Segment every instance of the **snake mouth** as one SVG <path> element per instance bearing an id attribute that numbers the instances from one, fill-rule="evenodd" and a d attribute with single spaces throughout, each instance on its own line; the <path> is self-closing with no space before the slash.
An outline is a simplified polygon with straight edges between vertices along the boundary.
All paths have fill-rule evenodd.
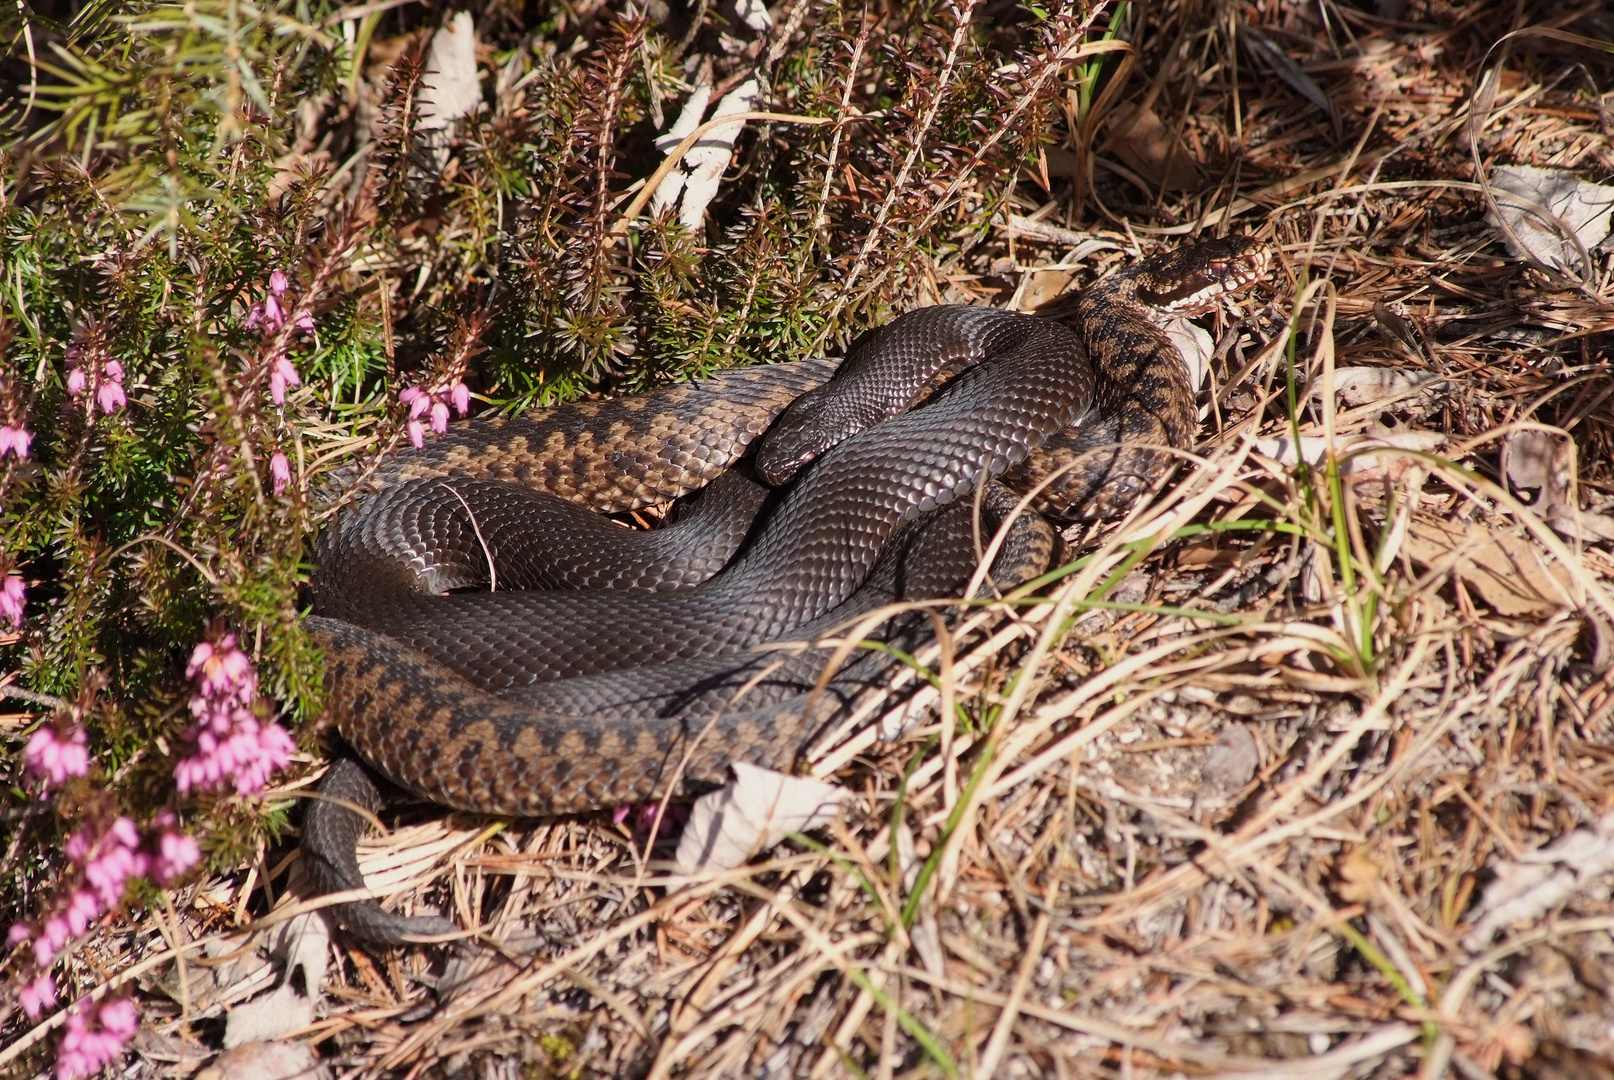
<path id="1" fill-rule="evenodd" d="M 1244 291 L 1264 277 L 1270 261 L 1268 252 L 1253 239 L 1246 237 L 1230 237 L 1167 253 L 1157 260 L 1149 260 L 1139 266 L 1138 298 L 1168 317 L 1190 316 L 1205 313 L 1222 297 Z M 1193 263 L 1183 266 L 1185 257 L 1193 257 Z"/>

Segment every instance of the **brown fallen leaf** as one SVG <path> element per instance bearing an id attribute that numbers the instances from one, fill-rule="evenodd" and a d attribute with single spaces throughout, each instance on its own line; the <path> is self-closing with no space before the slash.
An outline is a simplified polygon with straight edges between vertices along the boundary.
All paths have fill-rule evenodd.
<path id="1" fill-rule="evenodd" d="M 1339 881 L 1335 891 L 1343 900 L 1353 903 L 1366 903 L 1376 895 L 1377 882 L 1384 874 L 1384 861 L 1367 845 L 1357 845 L 1338 863 L 1337 870 Z"/>
<path id="2" fill-rule="evenodd" d="M 306 912 L 283 923 L 272 932 L 272 952 L 285 957 L 286 972 L 281 984 L 272 992 L 252 1002 L 238 1005 L 227 1012 L 223 1044 L 228 1049 L 277 1040 L 289 1032 L 310 1025 L 320 998 L 321 986 L 329 955 L 330 925 L 323 912 Z"/>
<path id="3" fill-rule="evenodd" d="M 1353 408 L 1385 401 L 1399 408 L 1406 408 L 1412 405 L 1428 405 L 1432 399 L 1431 392 L 1419 388 L 1425 383 L 1434 381 L 1434 377 L 1426 373 L 1389 368 L 1343 367 L 1335 371 L 1333 379 L 1334 392 L 1341 404 Z M 1320 393 L 1321 384 L 1317 383 L 1314 389 Z"/>
<path id="4" fill-rule="evenodd" d="M 1520 924 L 1533 925 L 1614 868 L 1614 813 L 1608 813 L 1587 827 L 1570 832 L 1543 848 L 1522 853 L 1517 859 L 1504 860 L 1492 867 L 1495 877 L 1485 889 L 1474 911 L 1475 923 L 1464 939 L 1465 947 L 1476 952 L 1486 948 L 1504 927 Z"/>
<path id="5" fill-rule="evenodd" d="M 1240 34 L 1249 50 L 1284 83 L 1306 100 L 1314 105 L 1337 125 L 1338 114 L 1332 101 L 1324 90 L 1290 57 L 1271 39 L 1253 27 L 1244 27 Z"/>
<path id="6" fill-rule="evenodd" d="M 1448 439 L 1445 433 L 1418 428 L 1405 428 L 1374 436 L 1344 436 L 1335 442 L 1336 453 L 1342 457 L 1340 472 L 1352 484 L 1402 478 L 1417 464 L 1417 460 L 1399 452 L 1373 453 L 1378 449 L 1431 453 L 1442 447 Z M 1297 447 L 1289 437 L 1276 437 L 1253 440 L 1255 452 L 1292 468 L 1302 459 L 1315 466 L 1323 464 L 1329 444 L 1326 438 L 1318 436 L 1302 436 Z"/>
<path id="7" fill-rule="evenodd" d="M 1421 352 L 1416 332 L 1412 325 L 1401 312 L 1382 302 L 1375 302 L 1372 307 L 1374 320 L 1387 335 L 1407 348 L 1414 356 Z"/>
<path id="8" fill-rule="evenodd" d="M 1079 155 L 1073 150 L 1052 146 L 1044 148 L 1047 173 L 1050 178 L 1071 178 L 1077 175 L 1079 164 Z"/>
<path id="9" fill-rule="evenodd" d="M 477 67 L 475 26 L 472 15 L 463 11 L 455 14 L 443 28 L 433 35 L 427 66 L 416 95 L 419 115 L 416 126 L 422 130 L 439 130 L 468 115 L 481 103 L 480 75 Z"/>
<path id="10" fill-rule="evenodd" d="M 1501 457 L 1503 472 L 1515 493 L 1535 492 L 1533 500 L 1525 493 L 1525 501 L 1542 511 L 1565 505 L 1570 493 L 1573 476 L 1571 444 L 1568 437 L 1537 429 L 1523 429 L 1509 434 L 1503 443 Z"/>
<path id="11" fill-rule="evenodd" d="M 781 773 L 737 761 L 733 766 L 734 782 L 697 800 L 679 843 L 675 858 L 680 872 L 687 874 L 731 868 L 776 845 L 791 833 L 804 832 L 833 821 L 849 792 L 844 788 L 811 778 Z"/>
<path id="12" fill-rule="evenodd" d="M 1118 121 L 1106 144 L 1125 164 L 1154 187 L 1168 191 L 1185 191 L 1198 187 L 1201 177 L 1198 163 L 1176 132 L 1167 128 L 1151 108 L 1144 107 L 1133 111 Z"/>
<path id="13" fill-rule="evenodd" d="M 1560 505 L 1550 508 L 1545 515 L 1546 521 L 1555 531 L 1566 538 L 1587 544 L 1614 542 L 1614 516 L 1587 511 L 1576 510 L 1573 506 Z"/>
<path id="14" fill-rule="evenodd" d="M 249 1043 L 223 1052 L 196 1075 L 196 1080 L 327 1080 L 330 1070 L 316 1058 L 311 1048 L 303 1043 L 277 1041 Z"/>
<path id="15" fill-rule="evenodd" d="M 1430 570 L 1453 573 L 1500 616 L 1542 616 L 1560 608 L 1576 606 L 1576 588 L 1570 575 L 1549 552 L 1540 551 L 1524 537 L 1487 528 L 1477 523 L 1457 520 L 1431 520 L 1419 518 L 1411 521 L 1403 550 L 1415 564 Z"/>
<path id="16" fill-rule="evenodd" d="M 1554 1039 L 1541 1039 L 1532 1053 L 1522 1059 L 1508 1061 L 1500 1074 L 1505 1080 L 1614 1080 L 1614 1061 L 1596 1051 L 1578 1048 Z"/>
<path id="17" fill-rule="evenodd" d="M 1058 269 L 1033 270 L 1019 299 L 1018 309 L 1024 311 L 1032 311 L 1062 295 L 1074 275 L 1073 271 Z"/>
<path id="18" fill-rule="evenodd" d="M 1614 187 L 1582 181 L 1571 170 L 1530 166 L 1505 166 L 1496 168 L 1491 178 L 1499 219 L 1494 211 L 1486 216 L 1518 257 L 1529 257 L 1545 265 L 1575 273 L 1591 273 L 1592 266 L 1583 266 L 1582 249 L 1590 255 L 1611 236 Z"/>

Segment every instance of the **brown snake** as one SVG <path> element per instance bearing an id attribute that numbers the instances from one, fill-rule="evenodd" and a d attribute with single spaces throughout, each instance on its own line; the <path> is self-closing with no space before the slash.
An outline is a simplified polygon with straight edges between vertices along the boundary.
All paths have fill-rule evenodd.
<path id="1" fill-rule="evenodd" d="M 1048 481 L 1037 507 L 1063 519 L 1103 519 L 1129 507 L 1170 467 L 1170 451 L 1192 443 L 1195 398 L 1184 363 L 1154 320 L 1203 306 L 1261 276 L 1266 253 L 1238 237 L 1175 250 L 1113 275 L 1080 297 L 1073 323 L 975 308 L 923 308 L 864 338 L 832 382 L 825 360 L 746 369 L 636 397 L 457 427 L 442 441 L 385 469 L 373 493 L 321 538 L 310 631 L 327 655 L 328 723 L 385 778 L 431 801 L 475 811 L 531 817 L 652 799 L 672 781 L 711 785 L 737 759 L 784 768 L 826 718 L 889 673 L 877 654 L 849 663 L 824 693 L 812 694 L 823 659 L 807 652 L 784 662 L 754 646 L 787 638 L 808 640 L 890 600 L 955 596 L 976 566 L 973 536 L 1004 521 L 1013 500 L 990 482 L 978 524 L 968 494 L 994 477 L 1020 488 Z M 352 848 L 366 820 L 337 801 L 317 801 L 305 817 L 304 854 L 322 892 L 363 887 Z M 721 477 L 685 522 L 631 539 L 627 555 L 606 546 L 626 532 L 591 516 L 679 497 Z M 1003 585 L 1036 575 L 1053 551 L 1045 525 L 1023 518 L 992 571 Z M 453 929 L 441 920 L 401 920 L 366 902 L 342 905 L 339 915 L 360 935 L 387 942 Z M 325 778 L 322 794 L 373 809 L 380 799 L 364 769 L 345 758 Z M 765 429 L 754 472 L 781 484 L 810 461 L 803 476 L 775 494 L 729 471 Z M 909 648 L 924 638 L 926 620 L 891 622 L 884 636 Z M 964 370 L 909 412 L 939 377 Z"/>

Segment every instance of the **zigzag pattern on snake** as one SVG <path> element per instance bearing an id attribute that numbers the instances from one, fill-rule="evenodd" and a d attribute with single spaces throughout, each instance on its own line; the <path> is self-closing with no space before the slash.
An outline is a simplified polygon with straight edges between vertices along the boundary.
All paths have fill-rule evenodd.
<path id="1" fill-rule="evenodd" d="M 380 473 L 373 492 L 321 537 L 310 630 L 327 654 L 328 723 L 388 780 L 432 801 L 475 811 L 531 816 L 579 811 L 656 797 L 687 755 L 680 781 L 716 783 L 733 760 L 786 767 L 822 721 L 888 674 L 877 653 L 853 661 L 813 698 L 823 655 L 758 653 L 755 646 L 788 638 L 809 640 L 891 600 L 956 596 L 975 568 L 977 525 L 989 537 L 1014 504 L 994 478 L 1024 485 L 1049 480 L 1037 506 L 1062 518 L 1101 518 L 1126 508 L 1170 467 L 1165 450 L 1190 444 L 1195 408 L 1185 366 L 1153 318 L 1248 285 L 1264 270 L 1264 253 L 1241 238 L 1176 250 L 1110 277 L 1079 300 L 1073 329 L 1062 321 L 974 308 L 923 308 L 865 337 L 833 380 L 825 360 L 747 369 L 644 396 L 459 427 L 423 454 L 405 456 Z M 317 885 L 326 892 L 363 886 L 352 848 L 365 819 L 336 802 L 315 802 L 305 819 L 304 850 Z M 1002 586 L 1039 574 L 1053 551 L 1052 534 L 1036 517 L 1021 517 L 992 571 Z M 440 920 L 401 920 L 368 903 L 342 905 L 341 917 L 362 935 L 388 942 L 451 928 Z M 673 527 L 634 535 L 595 516 L 677 497 L 711 484 Z M 348 760 L 332 768 L 321 791 L 371 808 L 379 801 L 373 782 Z M 901 645 L 922 641 L 929 620 L 895 620 L 883 634 Z M 779 491 L 755 483 L 741 458 L 768 431 L 749 463 Z M 984 482 L 981 524 L 968 496 Z"/>

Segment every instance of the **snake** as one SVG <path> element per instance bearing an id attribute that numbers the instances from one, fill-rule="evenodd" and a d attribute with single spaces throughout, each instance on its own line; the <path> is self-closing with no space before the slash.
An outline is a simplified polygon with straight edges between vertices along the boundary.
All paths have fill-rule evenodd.
<path id="1" fill-rule="evenodd" d="M 349 505 L 318 538 L 307 630 L 326 658 L 324 725 L 353 753 L 336 758 L 303 818 L 303 856 L 318 893 L 364 888 L 354 848 L 383 799 L 375 776 L 421 799 L 465 811 L 531 818 L 585 812 L 718 785 L 737 761 L 787 769 L 824 724 L 890 678 L 891 654 L 919 646 L 932 633 L 930 617 L 912 611 L 887 619 L 879 632 L 889 649 L 862 651 L 826 675 L 824 650 L 782 644 L 819 642 L 891 602 L 957 598 L 977 571 L 982 538 L 1004 533 L 983 588 L 1006 590 L 1044 571 L 1060 545 L 1048 521 L 1095 521 L 1123 513 L 1155 486 L 1194 437 L 1196 392 L 1162 320 L 1199 311 L 1262 277 L 1268 254 L 1252 238 L 1230 237 L 1171 249 L 1112 274 L 1047 315 L 955 304 L 916 309 L 865 335 L 845 356 L 733 369 L 645 394 L 459 423 L 425 449 L 339 484 Z M 395 945 L 458 929 L 446 919 L 399 917 L 363 899 L 335 905 L 336 918 L 360 938 Z M 661 529 L 627 530 L 603 515 L 628 513 L 683 499 Z M 1032 492 L 1033 513 L 1021 513 L 1019 492 Z"/>

